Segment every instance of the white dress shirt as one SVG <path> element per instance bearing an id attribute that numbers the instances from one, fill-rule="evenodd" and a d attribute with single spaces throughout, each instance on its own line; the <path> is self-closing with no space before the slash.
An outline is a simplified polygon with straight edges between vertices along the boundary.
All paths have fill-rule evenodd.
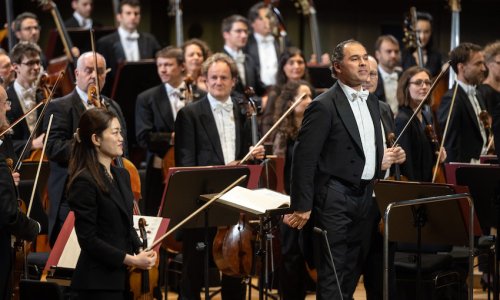
<path id="1" fill-rule="evenodd" d="M 32 108 L 36 106 L 36 89 L 34 86 L 30 88 L 26 89 L 22 86 L 16 80 L 14 83 L 14 89 L 18 97 L 20 105 L 24 114 L 31 110 Z M 37 115 L 39 114 L 35 111 L 27 115 L 25 119 L 29 129 L 31 133 L 34 129 L 37 121 Z"/>
<path id="2" fill-rule="evenodd" d="M 170 85 L 171 84 L 165 83 L 165 85 L 166 91 L 169 98 L 170 104 L 173 114 L 174 121 L 175 121 L 177 114 L 181 108 L 185 107 L 185 100 L 184 102 L 182 98 L 181 100 L 182 95 L 183 95 L 181 91 L 184 86 L 184 82 L 182 82 L 179 86 L 175 88 Z"/>
<path id="3" fill-rule="evenodd" d="M 73 16 L 77 21 L 80 27 L 84 29 L 91 29 L 93 25 L 93 22 L 91 18 L 85 18 L 82 16 L 76 11 L 73 14 Z"/>
<path id="4" fill-rule="evenodd" d="M 245 64 L 245 54 L 240 50 L 236 51 L 230 48 L 229 46 L 225 45 L 224 48 L 231 57 L 235 62 L 238 69 L 238 73 L 241 80 L 243 84 L 243 86 L 246 86 Z"/>
<path id="5" fill-rule="evenodd" d="M 386 101 L 390 106 L 393 113 L 397 115 L 398 109 L 397 91 L 398 81 L 398 76 L 397 72 L 388 73 L 379 66 L 378 65 L 378 69 L 382 78 L 384 86 L 384 92 Z"/>
<path id="6" fill-rule="evenodd" d="M 376 144 L 374 127 L 370 112 L 368 108 L 367 102 L 368 91 L 363 92 L 367 95 L 360 98 L 357 96 L 359 92 L 344 84 L 339 80 L 339 84 L 347 98 L 355 118 L 362 144 L 362 146 L 365 158 L 365 163 L 361 179 L 364 180 L 372 180 L 375 174 L 376 162 Z"/>
<path id="7" fill-rule="evenodd" d="M 257 42 L 260 66 L 260 77 L 262 82 L 267 86 L 276 84 L 276 76 L 278 69 L 278 59 L 275 47 L 274 38 L 271 34 L 265 37 L 258 33 L 254 33 L 254 36 Z"/>
<path id="8" fill-rule="evenodd" d="M 140 55 L 138 43 L 139 36 L 139 32 L 135 31 L 131 33 L 127 31 L 121 27 L 118 27 L 118 35 L 119 33 L 121 43 L 125 53 L 126 59 L 128 61 L 139 61 L 140 59 Z"/>
<path id="9" fill-rule="evenodd" d="M 234 114 L 232 107 L 234 105 L 230 96 L 226 101 L 220 101 L 216 99 L 209 93 L 207 95 L 210 104 L 217 128 L 220 141 L 223 153 L 225 165 L 235 160 L 236 150 L 235 141 L 236 143 L 236 128 Z M 225 108 L 221 107 L 225 105 Z"/>

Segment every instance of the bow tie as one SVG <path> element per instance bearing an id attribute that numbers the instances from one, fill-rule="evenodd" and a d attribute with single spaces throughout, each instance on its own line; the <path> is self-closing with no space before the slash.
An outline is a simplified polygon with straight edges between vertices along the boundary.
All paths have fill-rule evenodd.
<path id="1" fill-rule="evenodd" d="M 399 80 L 398 79 L 398 76 L 396 72 L 392 72 L 394 73 L 384 75 L 384 80 L 395 81 Z"/>
<path id="2" fill-rule="evenodd" d="M 236 54 L 234 58 L 235 62 L 239 64 L 244 64 L 245 62 L 245 53 L 244 55 L 241 51 L 240 53 Z"/>
<path id="3" fill-rule="evenodd" d="M 476 90 L 475 86 L 470 86 L 467 91 L 468 96 L 472 98 L 475 97 L 476 97 Z"/>
<path id="4" fill-rule="evenodd" d="M 274 41 L 274 37 L 270 35 L 268 36 L 262 37 L 261 42 L 262 43 L 273 43 Z"/>
<path id="5" fill-rule="evenodd" d="M 369 94 L 369 91 L 367 90 L 363 90 L 358 92 L 354 92 L 350 95 L 352 96 L 352 101 L 354 101 L 358 99 L 367 101 L 366 100 Z"/>
<path id="6" fill-rule="evenodd" d="M 233 107 L 233 104 L 230 100 L 223 103 L 219 102 L 219 104 L 218 102 L 215 108 L 216 111 L 220 111 L 224 110 L 228 112 L 231 112 Z"/>
<path id="7" fill-rule="evenodd" d="M 178 97 L 180 99 L 182 95 L 181 91 L 179 90 L 181 89 L 175 88 L 173 89 L 171 89 L 169 93 L 169 97 L 170 96 Z"/>
<path id="8" fill-rule="evenodd" d="M 139 39 L 139 34 L 138 32 L 135 32 L 131 33 L 125 38 L 129 41 L 135 41 Z"/>

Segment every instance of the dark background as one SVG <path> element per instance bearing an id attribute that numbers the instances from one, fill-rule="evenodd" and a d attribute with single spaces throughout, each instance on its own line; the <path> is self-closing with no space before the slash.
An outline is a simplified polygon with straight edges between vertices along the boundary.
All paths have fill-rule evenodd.
<path id="1" fill-rule="evenodd" d="M 447 1 L 437 0 L 401 1 L 402 0 L 364 1 L 315 0 L 321 43 L 323 52 L 330 51 L 332 46 L 345 39 L 354 38 L 364 43 L 369 52 L 373 52 L 373 43 L 379 34 L 391 33 L 401 40 L 403 33 L 402 26 L 405 14 L 409 11 L 410 6 L 416 6 L 418 10 L 429 11 L 434 17 L 434 34 L 433 38 L 434 48 L 438 49 L 445 57 L 450 47 L 451 14 Z M 248 8 L 258 1 L 183 0 L 184 39 L 195 36 L 205 39 L 213 50 L 220 50 L 222 46 L 222 38 L 220 32 L 220 23 L 223 18 L 231 14 L 236 13 L 246 16 Z M 461 1 L 460 24 L 460 41 L 474 42 L 482 45 L 500 38 L 500 0 L 468 0 Z M 142 5 L 142 18 L 140 30 L 152 32 L 163 46 L 175 44 L 175 27 L 174 18 L 168 16 L 169 0 L 143 0 Z M 288 35 L 294 45 L 301 47 L 308 56 L 311 50 L 308 20 L 298 13 L 293 1 L 279 1 L 278 7 L 282 14 L 287 28 Z M 16 15 L 24 11 L 34 12 L 39 16 L 42 26 L 42 37 L 40 41 L 42 48 L 46 48 L 49 29 L 55 27 L 50 13 L 42 10 L 35 1 L 23 0 L 13 0 L 14 14 Z M 94 0 L 94 18 L 102 24 L 112 26 L 114 22 L 114 14 L 111 0 Z M 64 20 L 72 14 L 70 0 L 55 1 Z M 0 22 L 5 23 L 5 0 L 0 0 Z"/>

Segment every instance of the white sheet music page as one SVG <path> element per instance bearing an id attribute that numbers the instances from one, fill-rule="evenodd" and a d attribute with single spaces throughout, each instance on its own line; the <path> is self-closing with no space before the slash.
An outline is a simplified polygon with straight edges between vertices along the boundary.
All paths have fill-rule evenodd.
<path id="1" fill-rule="evenodd" d="M 236 186 L 216 201 L 257 215 L 264 214 L 268 210 L 283 207 L 288 207 L 290 204 L 290 197 L 286 195 L 267 189 L 262 189 L 250 190 L 240 186 Z"/>

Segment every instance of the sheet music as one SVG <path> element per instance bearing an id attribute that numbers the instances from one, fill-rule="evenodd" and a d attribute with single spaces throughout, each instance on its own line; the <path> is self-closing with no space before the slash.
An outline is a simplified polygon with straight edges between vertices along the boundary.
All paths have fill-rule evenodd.
<path id="1" fill-rule="evenodd" d="M 77 238 L 76 233 L 74 228 L 73 228 L 62 253 L 57 266 L 67 268 L 75 268 L 81 251 Z"/>
<path id="2" fill-rule="evenodd" d="M 156 237 L 163 218 L 159 217 L 143 216 L 138 215 L 134 215 L 133 218 L 133 223 L 134 227 L 138 233 L 139 237 L 140 237 L 139 231 L 138 222 L 140 218 L 144 218 L 145 219 L 147 224 L 146 228 L 147 234 L 147 240 L 148 238 L 147 244 L 148 246 L 152 244 L 154 241 Z"/>
<path id="3" fill-rule="evenodd" d="M 267 189 L 261 189 L 251 190 L 238 186 L 236 186 L 217 200 L 217 201 L 257 215 L 263 214 L 268 210 L 290 205 L 290 197 L 286 195 Z"/>

